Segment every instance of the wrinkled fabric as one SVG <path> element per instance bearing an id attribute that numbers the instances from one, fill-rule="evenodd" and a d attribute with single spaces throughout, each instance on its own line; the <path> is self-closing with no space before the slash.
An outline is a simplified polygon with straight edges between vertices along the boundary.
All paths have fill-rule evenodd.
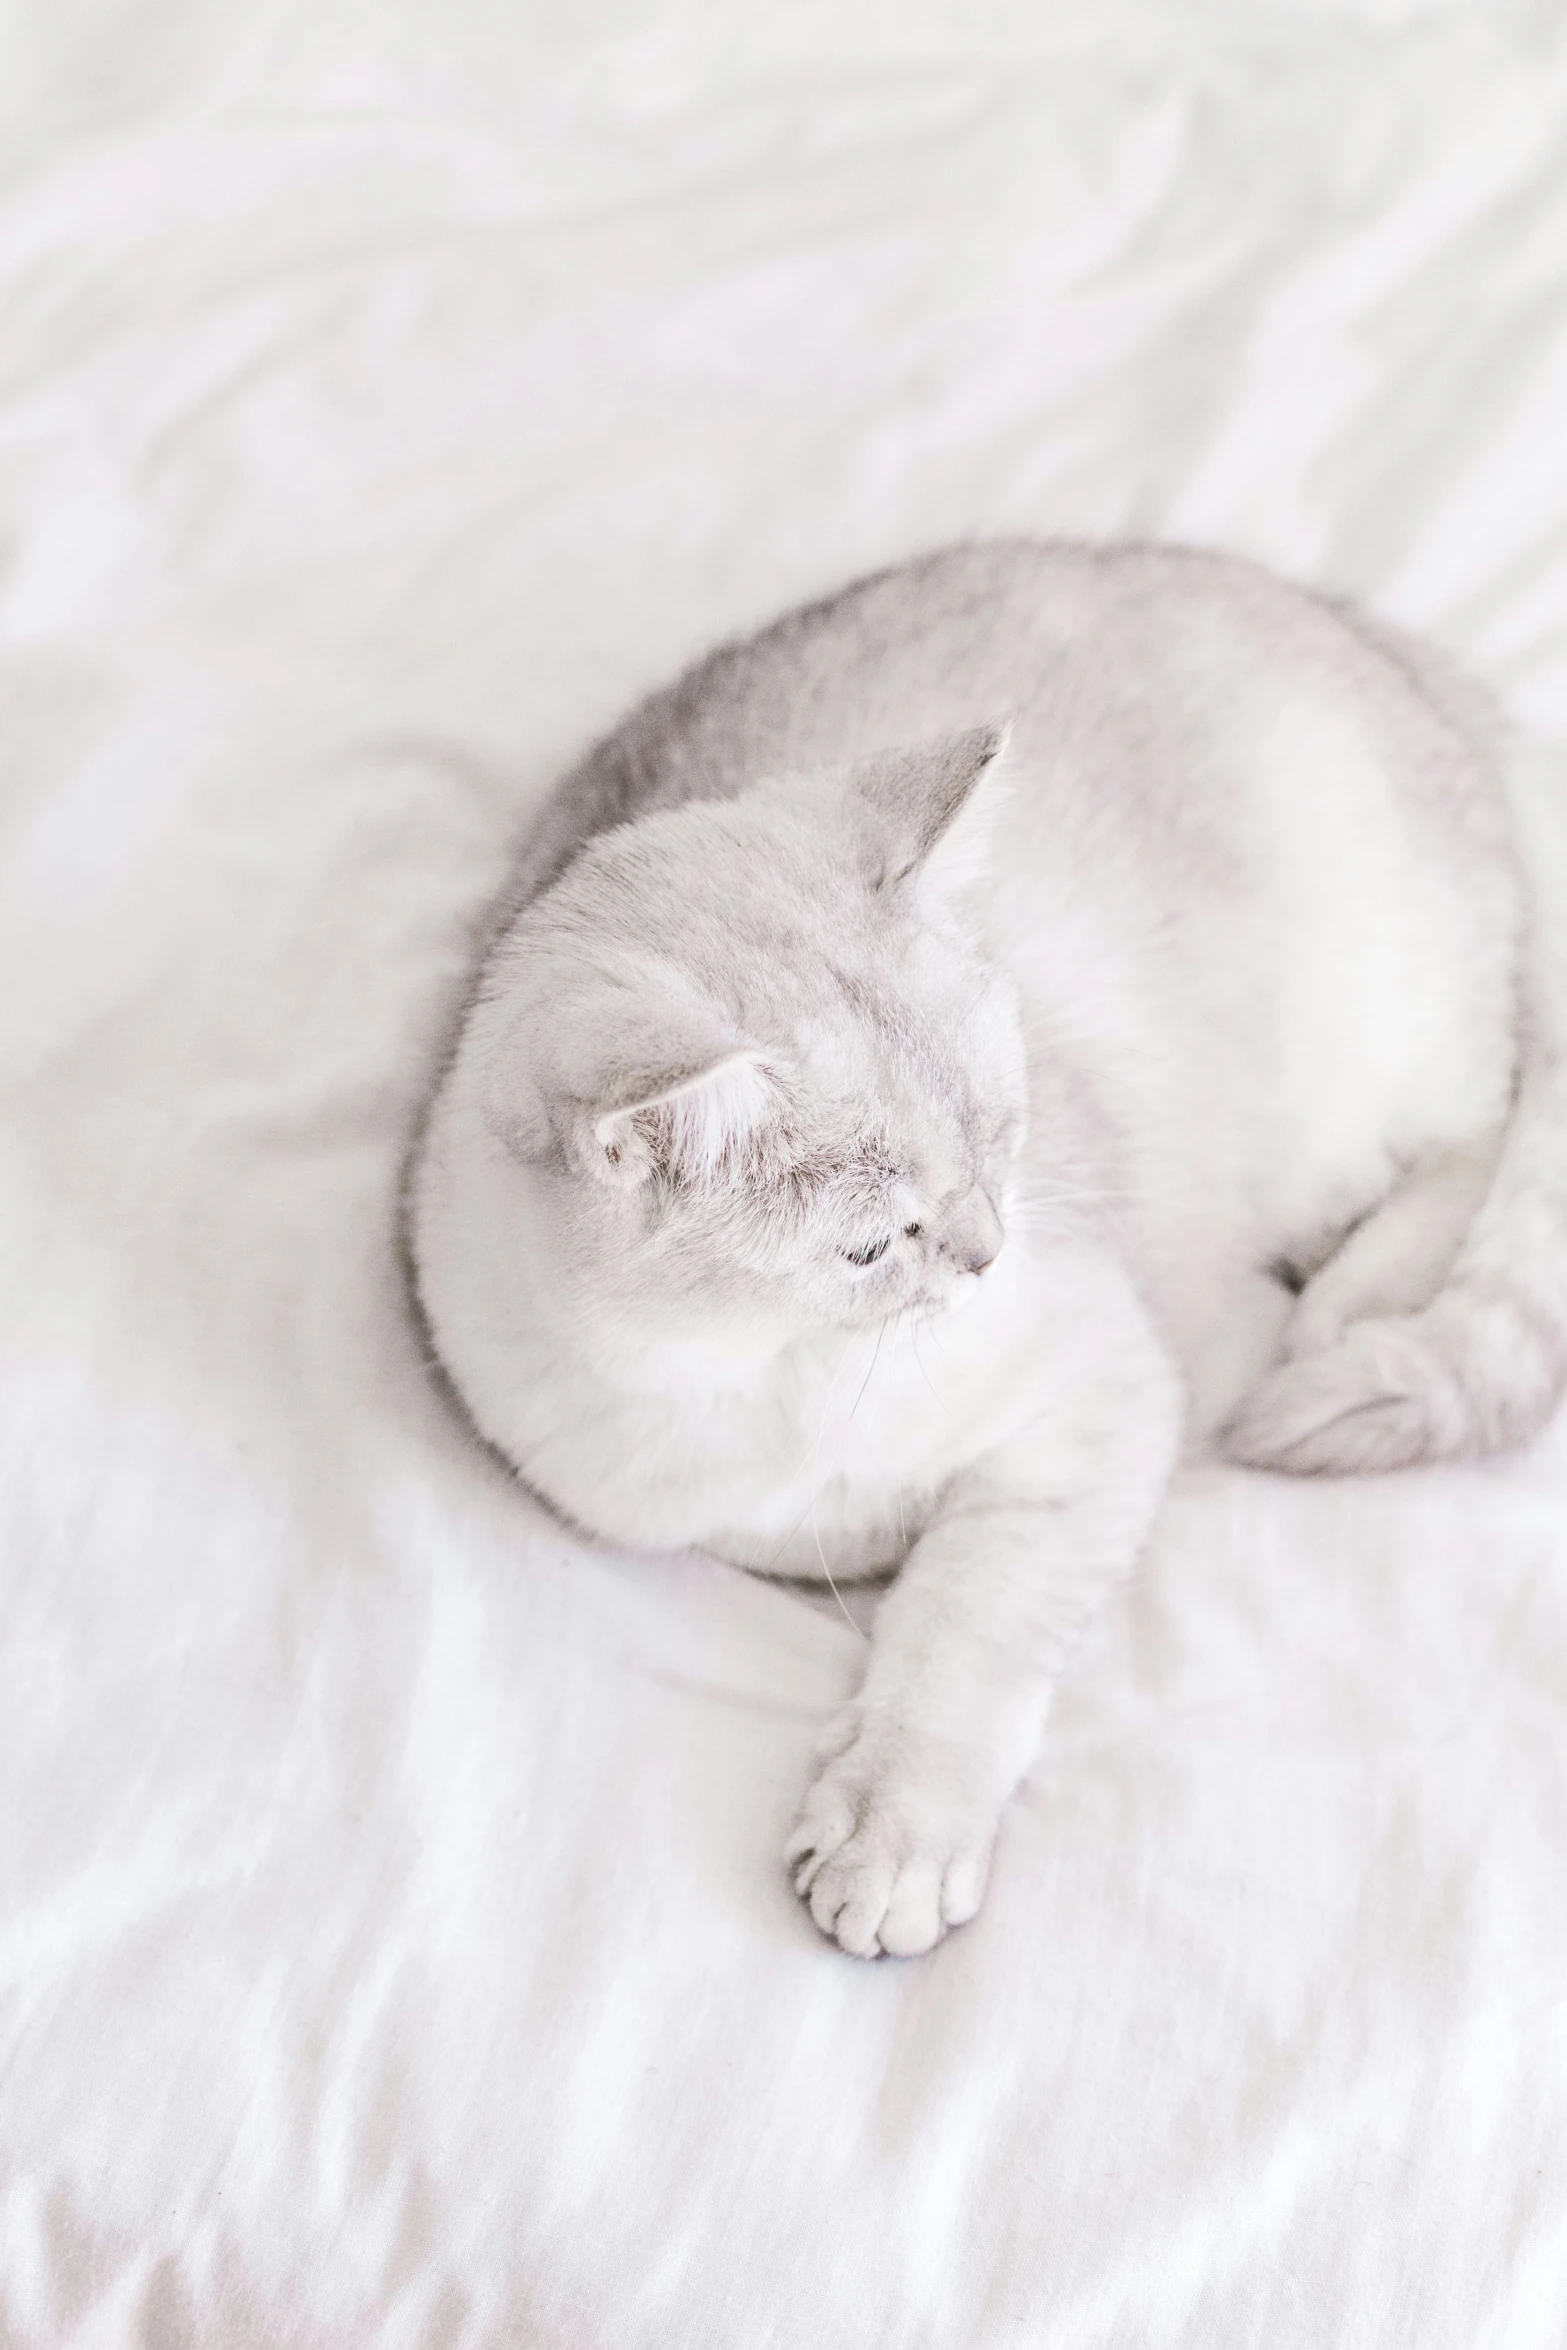
<path id="1" fill-rule="evenodd" d="M 481 909 L 547 781 L 635 693 L 714 640 L 857 571 L 966 532 L 1164 535 L 1237 547 L 1437 635 L 1542 735 L 1567 730 L 1567 33 L 1547 5 L 1174 0 L 518 6 L 507 0 L 174 0 L 86 9 L 22 0 L 0 24 L 0 1046 L 0 2335 L 8 2345 L 605 2350 L 1561 2350 L 1567 2320 L 1567 1431 L 1512 1463 L 1315 1487 L 1214 1469 L 1191 1477 L 1140 1574 L 1084 1644 L 1002 1840 L 988 1908 L 928 1960 L 855 1965 L 818 1944 L 777 1859 L 820 1725 L 854 1680 L 862 1637 L 842 1616 L 708 1562 L 590 1552 L 509 1485 L 426 1376 L 391 1243 L 398 1163 Z"/>

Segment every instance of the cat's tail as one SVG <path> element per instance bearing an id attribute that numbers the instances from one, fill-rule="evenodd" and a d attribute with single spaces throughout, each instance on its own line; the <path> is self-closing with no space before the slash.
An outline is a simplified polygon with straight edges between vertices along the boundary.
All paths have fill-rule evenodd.
<path id="1" fill-rule="evenodd" d="M 1542 1429 L 1567 1387 L 1567 760 L 1517 743 L 1508 762 L 1527 896 L 1522 999 L 1522 1057 L 1517 1091 L 1488 1186 L 1442 1253 L 1451 1270 L 1416 1311 L 1367 1313 L 1315 1351 L 1297 1351 L 1255 1389 L 1223 1440 L 1232 1459 L 1302 1473 L 1383 1469 L 1494 1452 L 1526 1441 Z M 1440 1170 L 1422 1197 L 1396 1198 L 1364 1227 L 1368 1255 L 1375 1251 L 1384 1216 L 1389 1247 L 1419 1251 L 1463 1187 Z"/>

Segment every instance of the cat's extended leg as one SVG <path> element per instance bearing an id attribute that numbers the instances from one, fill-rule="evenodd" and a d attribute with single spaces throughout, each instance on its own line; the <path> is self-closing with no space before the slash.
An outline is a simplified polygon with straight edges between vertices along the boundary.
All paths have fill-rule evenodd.
<path id="1" fill-rule="evenodd" d="M 1037 1751 L 1052 1685 L 1080 1628 L 1138 1557 L 1168 1478 L 1179 1436 L 1176 1378 L 1139 1313 L 1123 1313 L 1125 1333 L 1063 1398 L 954 1480 L 936 1521 L 919 1540 L 878 1614 L 864 1684 L 823 1741 L 824 1762 L 785 1851 L 797 1887 L 821 1930 L 854 1956 L 915 1955 L 980 1906 L 1001 1809 Z"/>
<path id="2" fill-rule="evenodd" d="M 1359 1226 L 1306 1284 L 1284 1336 L 1284 1360 L 1260 1380 L 1235 1415 L 1222 1440 L 1228 1456 L 1250 1465 L 1309 1470 L 1321 1466 L 1378 1466 L 1385 1414 L 1365 1421 L 1365 1459 L 1355 1458 L 1345 1424 L 1367 1399 L 1365 1347 L 1376 1348 L 1382 1330 L 1428 1306 L 1446 1282 L 1496 1171 L 1497 1141 L 1493 1138 L 1418 1168 Z"/>
<path id="3" fill-rule="evenodd" d="M 1431 1302 L 1447 1277 L 1494 1174 L 1498 1145 L 1493 1137 L 1469 1149 L 1452 1152 L 1411 1173 L 1373 1213 L 1360 1222 L 1306 1284 L 1284 1335 L 1286 1360 L 1317 1353 L 1338 1343 L 1351 1323 L 1369 1316 L 1415 1312 Z"/>

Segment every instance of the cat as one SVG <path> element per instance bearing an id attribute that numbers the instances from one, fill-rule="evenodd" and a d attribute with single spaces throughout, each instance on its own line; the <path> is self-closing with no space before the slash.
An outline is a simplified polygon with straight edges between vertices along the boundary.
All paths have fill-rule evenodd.
<path id="1" fill-rule="evenodd" d="M 560 785 L 522 854 L 409 1164 L 408 1243 L 428 1338 L 480 1433 L 570 1522 L 621 1545 L 694 1546 L 757 1572 L 840 1581 L 901 1568 L 877 1612 L 862 1687 L 830 1727 L 785 1859 L 819 1929 L 852 1955 L 920 1954 L 979 1908 L 1001 1809 L 1038 1750 L 1051 1689 L 1082 1626 L 1138 1558 L 1178 1461 L 1215 1445 L 1239 1463 L 1303 1472 L 1385 1468 L 1515 1444 L 1543 1426 L 1567 1378 L 1567 969 L 1533 886 L 1552 877 L 1567 929 L 1567 877 L 1549 790 L 1537 788 L 1527 856 L 1521 762 L 1488 702 L 1418 645 L 1232 557 L 1170 548 L 1005 542 L 962 545 L 869 577 L 711 656 L 637 710 Z"/>

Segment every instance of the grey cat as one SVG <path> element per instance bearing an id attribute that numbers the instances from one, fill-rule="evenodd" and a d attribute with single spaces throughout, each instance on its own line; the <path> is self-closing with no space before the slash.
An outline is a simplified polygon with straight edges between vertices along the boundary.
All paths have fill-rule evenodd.
<path id="1" fill-rule="evenodd" d="M 1534 775 L 1487 705 L 1422 649 L 1236 560 L 1175 550 L 1005 543 L 959 547 L 869 578 L 715 654 L 638 710 L 561 785 L 525 850 L 412 1162 L 408 1221 L 430 1338 L 479 1430 L 566 1516 L 617 1543 L 698 1546 L 759 1571 L 844 1579 L 902 1565 L 878 1615 L 861 1691 L 831 1727 L 787 1857 L 818 1926 L 854 1954 L 922 1952 L 979 1907 L 1000 1809 L 1037 1750 L 1051 1687 L 1084 1620 L 1138 1556 L 1180 1455 L 1219 1442 L 1236 1460 L 1298 1471 L 1384 1468 L 1509 1445 L 1542 1426 L 1567 1376 L 1567 859 L 1552 780 Z"/>

